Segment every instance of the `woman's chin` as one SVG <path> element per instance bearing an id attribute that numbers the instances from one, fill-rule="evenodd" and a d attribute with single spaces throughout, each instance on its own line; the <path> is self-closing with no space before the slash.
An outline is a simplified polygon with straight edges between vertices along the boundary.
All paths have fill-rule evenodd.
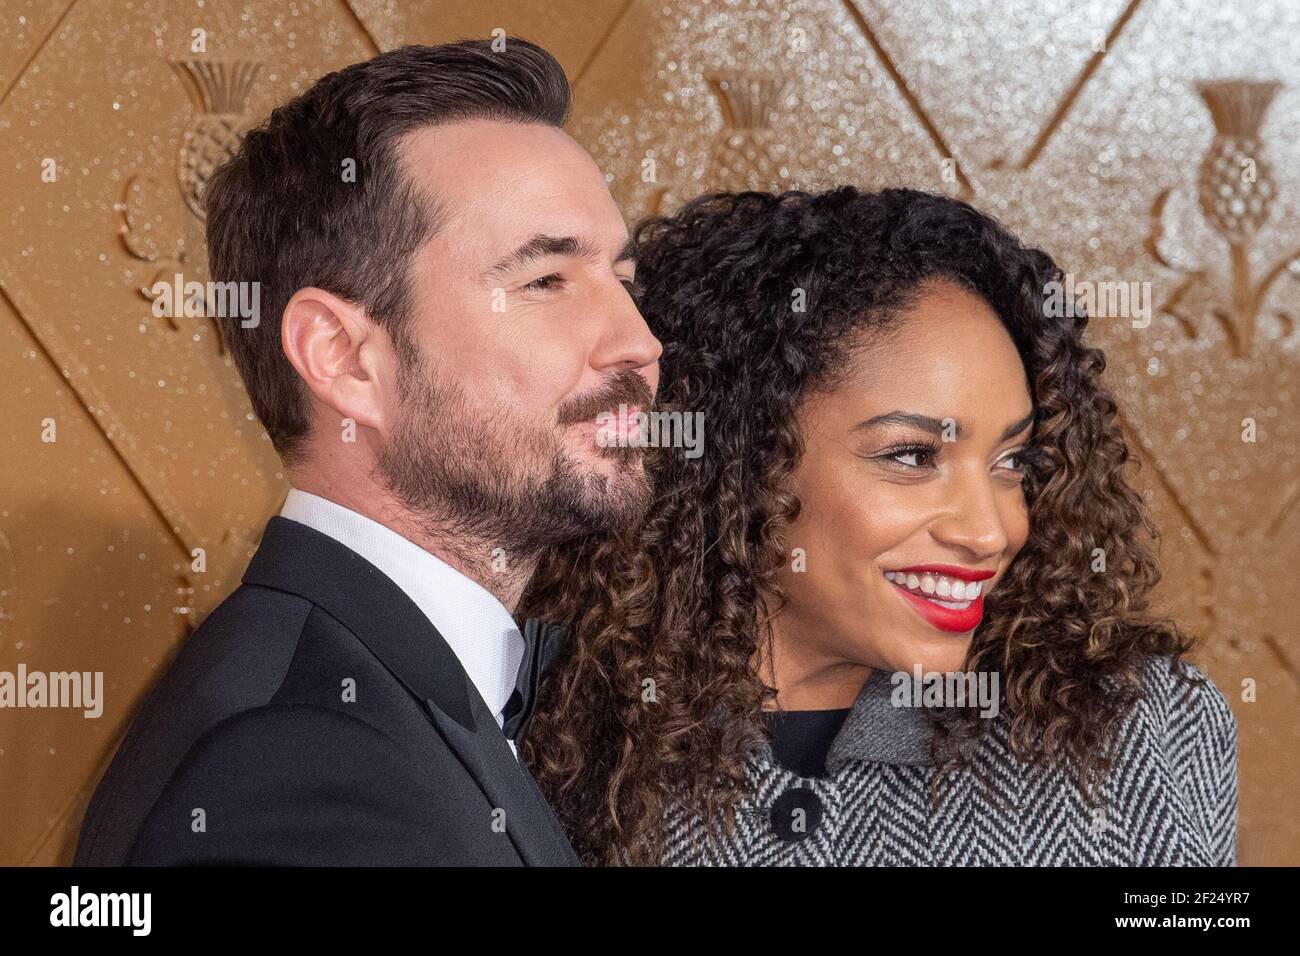
<path id="1" fill-rule="evenodd" d="M 890 657 L 889 672 L 903 672 L 914 676 L 918 668 L 924 674 L 936 672 L 947 673 L 963 671 L 971 634 L 961 635 L 944 635 L 941 646 L 934 646 L 940 642 L 930 639 L 919 640 L 916 646 Z"/>

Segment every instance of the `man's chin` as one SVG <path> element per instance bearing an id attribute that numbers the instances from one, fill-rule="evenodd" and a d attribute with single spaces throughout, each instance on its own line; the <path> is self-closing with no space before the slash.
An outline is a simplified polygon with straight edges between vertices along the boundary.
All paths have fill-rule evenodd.
<path id="1" fill-rule="evenodd" d="M 589 494 L 584 496 L 584 505 L 591 522 L 593 531 L 612 532 L 627 530 L 638 525 L 644 520 L 652 499 L 651 489 L 643 468 L 639 465 L 621 466 L 617 474 L 611 475 L 603 482 L 588 482 Z M 594 483 L 600 486 L 597 490 L 590 489 Z"/>
<path id="2" fill-rule="evenodd" d="M 627 530 L 640 524 L 644 519 L 652 499 L 652 491 L 644 464 L 644 455 L 638 452 L 626 460 L 603 459 L 584 462 L 577 466 L 582 469 L 581 493 L 568 503 L 574 513 L 574 525 L 582 525 L 583 533 L 611 533 Z"/>

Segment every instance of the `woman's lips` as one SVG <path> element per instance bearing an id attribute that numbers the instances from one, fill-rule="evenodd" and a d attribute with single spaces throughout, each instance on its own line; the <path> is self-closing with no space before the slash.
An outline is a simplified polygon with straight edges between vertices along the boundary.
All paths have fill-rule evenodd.
<path id="1" fill-rule="evenodd" d="M 928 564 L 900 569 L 898 573 L 922 575 L 928 573 L 938 576 L 945 576 L 966 581 L 982 581 L 993 577 L 996 571 L 984 569 L 975 569 L 952 565 L 942 564 Z"/>
<path id="2" fill-rule="evenodd" d="M 973 630 L 982 619 L 984 586 L 981 582 L 993 577 L 994 572 L 943 565 L 925 565 L 887 573 L 888 581 L 909 606 L 933 626 L 948 633 L 963 633 Z"/>
<path id="3" fill-rule="evenodd" d="M 964 633 L 974 629 L 982 619 L 983 607 L 983 596 L 975 598 L 966 609 L 947 608 L 914 594 L 894 584 L 892 585 L 909 605 L 930 624 L 941 630 L 952 633 Z"/>

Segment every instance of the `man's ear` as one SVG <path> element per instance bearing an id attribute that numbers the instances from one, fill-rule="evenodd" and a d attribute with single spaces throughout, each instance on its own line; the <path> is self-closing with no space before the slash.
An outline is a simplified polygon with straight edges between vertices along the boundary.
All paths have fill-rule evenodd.
<path id="1" fill-rule="evenodd" d="M 361 308 L 319 288 L 309 287 L 297 291 L 286 306 L 281 320 L 281 343 L 285 355 L 316 399 L 336 412 L 340 419 L 351 419 L 361 426 L 387 432 L 385 393 L 395 381 L 395 356 L 390 339 Z"/>

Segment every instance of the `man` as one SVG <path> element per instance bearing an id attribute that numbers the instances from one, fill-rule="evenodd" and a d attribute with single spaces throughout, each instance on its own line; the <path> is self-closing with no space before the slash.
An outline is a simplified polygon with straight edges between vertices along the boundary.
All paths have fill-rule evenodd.
<path id="1" fill-rule="evenodd" d="M 554 633 L 534 620 L 520 633 L 511 616 L 543 547 L 637 522 L 650 502 L 641 450 L 629 434 L 631 414 L 653 402 L 660 349 L 629 296 L 635 269 L 627 230 L 594 161 L 561 130 L 571 103 L 566 77 L 552 57 L 532 44 L 509 38 L 501 49 L 480 41 L 400 48 L 325 77 L 250 134 L 207 185 L 207 234 L 213 280 L 258 282 L 268 322 L 223 324 L 227 346 L 293 484 L 281 514 L 271 520 L 241 586 L 196 630 L 139 713 L 90 805 L 76 855 L 79 864 L 577 864 L 569 843 L 513 748 Z"/>

